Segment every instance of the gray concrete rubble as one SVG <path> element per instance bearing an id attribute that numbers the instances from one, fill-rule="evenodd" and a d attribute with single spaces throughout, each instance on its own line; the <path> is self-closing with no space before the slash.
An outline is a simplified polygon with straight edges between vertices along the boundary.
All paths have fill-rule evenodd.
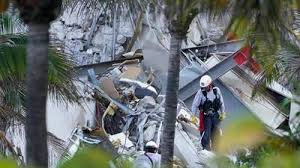
<path id="1" fill-rule="evenodd" d="M 100 65 L 81 67 L 84 72 L 82 76 L 88 75 L 89 80 L 82 81 L 90 88 L 87 94 L 92 95 L 96 101 L 96 113 L 95 117 L 98 124 L 92 129 L 74 132 L 74 139 L 69 151 L 71 157 L 76 148 L 77 142 L 101 146 L 117 155 L 134 160 L 134 158 L 143 152 L 145 144 L 150 141 L 155 141 L 159 146 L 162 135 L 162 128 L 165 109 L 165 96 L 162 95 L 159 75 L 150 69 L 143 66 L 141 59 L 134 59 L 136 52 L 124 53 L 125 60 L 122 62 L 109 62 L 110 67 L 104 71 L 97 69 Z M 216 154 L 202 149 L 200 142 L 201 138 L 197 126 L 199 121 L 193 121 L 192 115 L 189 109 L 189 103 L 194 94 L 193 89 L 198 89 L 198 82 L 199 74 L 210 72 L 218 78 L 215 83 L 220 87 L 224 95 L 228 110 L 232 113 L 242 108 L 253 113 L 274 131 L 283 123 L 285 117 L 279 109 L 274 105 L 269 97 L 265 96 L 260 96 L 260 102 L 254 100 L 248 95 L 252 92 L 253 88 L 251 81 L 245 81 L 242 73 L 251 74 L 247 70 L 247 66 L 240 66 L 239 69 L 229 63 L 225 68 L 221 66 L 223 60 L 230 59 L 233 53 L 240 48 L 241 41 L 233 41 L 226 43 L 221 43 L 217 45 L 206 45 L 199 48 L 194 47 L 190 50 L 198 51 L 199 56 L 184 51 L 191 51 L 183 49 L 183 64 L 180 75 L 181 80 L 180 85 L 179 97 L 185 97 L 177 104 L 177 119 L 175 131 L 175 156 L 179 159 L 178 163 L 184 165 L 178 167 L 217 167 L 209 161 L 214 158 Z M 272 91 L 281 93 L 282 89 L 275 84 L 269 87 Z M 209 53 L 202 53 L 202 51 L 208 48 Z M 210 54 L 206 58 L 202 58 L 203 54 L 205 55 Z M 284 95 L 290 95 L 286 91 Z M 243 82 L 241 86 L 238 81 Z M 223 71 L 220 73 L 220 66 Z M 234 103 L 235 107 L 231 106 Z M 193 87 L 186 87 L 189 85 Z"/>
<path id="2" fill-rule="evenodd" d="M 64 52 L 69 54 L 74 61 L 79 65 L 85 65 L 109 61 L 113 60 L 112 59 L 112 50 L 114 49 L 115 55 L 118 56 L 123 53 L 124 53 L 130 39 L 132 38 L 134 31 L 133 25 L 130 19 L 127 15 L 121 15 L 117 21 L 118 28 L 115 33 L 112 25 L 112 18 L 104 16 L 105 12 L 101 6 L 86 7 L 80 3 L 76 4 L 78 5 L 72 6 L 74 8 L 66 8 L 60 17 L 55 21 L 51 25 L 50 32 L 53 39 L 58 41 L 62 44 L 62 48 Z M 127 11 L 121 11 L 125 13 Z M 114 39 L 114 35 L 116 39 Z M 113 41 L 115 42 L 113 45 Z"/>
<path id="3" fill-rule="evenodd" d="M 136 25 L 139 20 L 139 11 L 135 12 L 127 9 L 123 6 L 118 12 L 118 16 L 115 22 L 113 17 L 111 17 L 112 13 L 109 7 L 104 7 L 106 4 L 101 2 L 102 5 L 84 5 L 81 1 L 70 7 L 65 8 L 61 15 L 51 24 L 50 33 L 53 40 L 58 41 L 62 44 L 61 50 L 71 55 L 71 58 L 79 65 L 86 65 L 109 61 L 113 60 L 113 52 L 114 50 L 116 60 L 122 54 L 133 49 L 148 48 L 150 43 L 160 44 L 158 48 L 168 50 L 170 42 L 170 36 L 164 15 L 161 11 L 153 15 L 151 12 L 146 14 L 142 17 L 140 26 Z M 215 39 L 220 39 L 222 36 L 228 21 L 227 16 L 221 18 L 209 19 L 208 15 L 204 14 L 201 14 L 195 18 L 190 27 L 186 42 L 182 43 L 183 47 L 189 47 L 210 42 Z M 138 35 L 135 34 L 137 29 L 140 29 Z M 158 54 L 157 50 L 152 50 L 152 55 L 154 51 Z"/>
<path id="4" fill-rule="evenodd" d="M 158 79 L 153 77 L 152 71 L 148 71 L 138 62 L 125 62 L 117 64 L 104 73 L 98 75 L 90 68 L 89 75 L 90 82 L 94 89 L 96 99 L 107 100 L 99 102 L 105 109 L 99 111 L 101 118 L 96 119 L 103 124 L 100 125 L 100 130 L 103 130 L 103 134 L 109 139 L 115 150 L 119 155 L 125 156 L 130 158 L 134 158 L 144 150 L 144 145 L 150 141 L 154 141 L 159 145 L 162 137 L 162 128 L 165 109 L 165 96 L 160 94 L 161 88 L 155 84 Z M 200 167 L 205 164 L 206 160 L 201 158 L 199 152 L 201 148 L 197 126 L 192 123 L 192 116 L 188 108 L 181 101 L 178 105 L 178 121 L 176 125 L 175 152 L 178 167 Z"/>
<path id="5" fill-rule="evenodd" d="M 274 131 L 278 129 L 282 123 L 286 120 L 286 116 L 278 109 L 272 98 L 264 95 L 256 99 L 251 99 L 251 93 L 253 89 L 253 81 L 246 81 L 244 76 L 250 75 L 249 80 L 253 78 L 252 73 L 247 65 L 242 65 L 238 66 L 235 61 L 235 56 L 237 52 L 241 47 L 242 41 L 233 41 L 223 43 L 190 48 L 186 49 L 189 53 L 185 52 L 185 49 L 182 50 L 183 54 L 182 56 L 183 62 L 180 78 L 185 80 L 181 80 L 180 87 L 179 96 L 183 101 L 179 101 L 177 113 L 177 119 L 175 141 L 175 155 L 188 167 L 200 167 L 204 165 L 213 166 L 207 161 L 215 156 L 212 152 L 201 150 L 200 137 L 197 127 L 193 124 L 189 107 L 195 91 L 199 90 L 198 79 L 203 73 L 210 73 L 216 79 L 216 85 L 222 88 L 225 97 L 231 96 L 225 100 L 225 104 L 229 104 L 228 109 L 233 112 L 231 104 L 240 104 L 238 109 L 243 108 L 244 113 L 249 111 L 253 114 Z M 105 73 L 92 78 L 101 80 L 92 82 L 97 89 L 98 96 L 108 98 L 110 102 L 102 116 L 103 128 L 108 136 L 115 136 L 121 134 L 128 140 L 116 147 L 118 151 L 131 157 L 135 156 L 137 152 L 143 150 L 145 143 L 152 140 L 160 145 L 164 112 L 164 105 L 165 97 L 160 94 L 161 87 L 154 85 L 154 79 L 149 76 L 158 76 L 144 73 L 147 72 L 139 62 L 129 63 L 124 62 L 116 65 Z M 281 89 L 274 85 L 270 85 L 269 89 L 274 92 L 282 93 Z M 104 78 L 112 83 L 108 86 L 104 86 L 100 81 Z M 129 148 L 125 147 L 127 142 L 134 144 Z M 210 51 L 202 54 L 202 50 Z M 198 55 L 190 51 L 194 50 Z M 241 86 L 238 81 L 243 82 Z M 287 91 L 284 95 L 289 95 Z M 110 89 L 105 88 L 110 86 Z M 110 91 L 113 90 L 114 94 Z"/>

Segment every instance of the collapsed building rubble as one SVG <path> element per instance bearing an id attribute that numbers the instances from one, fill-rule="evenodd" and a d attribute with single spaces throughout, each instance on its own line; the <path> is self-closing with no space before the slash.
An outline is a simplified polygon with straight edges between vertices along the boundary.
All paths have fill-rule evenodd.
<path id="1" fill-rule="evenodd" d="M 105 72 L 97 75 L 93 69 L 88 69 L 89 85 L 94 90 L 90 94 L 94 96 L 97 101 L 96 114 L 98 126 L 96 129 L 102 130 L 102 136 L 107 137 L 114 149 L 110 149 L 121 155 L 127 156 L 132 159 L 139 155 L 144 149 L 144 145 L 150 141 L 154 141 L 159 145 L 161 140 L 162 128 L 163 125 L 165 96 L 160 94 L 161 89 L 159 79 L 155 78 L 153 71 L 145 69 L 139 60 L 132 60 L 119 63 L 114 65 Z M 177 111 L 178 121 L 176 128 L 176 135 L 181 136 L 175 141 L 179 141 L 175 145 L 175 152 L 178 167 L 198 167 L 201 160 L 199 158 L 200 144 L 196 125 L 191 123 L 191 115 L 188 109 L 183 102 L 179 102 Z M 76 131 L 75 139 L 91 144 L 101 144 L 102 141 L 92 140 L 86 138 L 89 134 L 85 135 L 80 133 L 80 131 Z M 196 160 L 191 161 L 192 157 Z M 187 156 L 185 152 L 189 153 Z"/>
<path id="2" fill-rule="evenodd" d="M 78 131 L 74 132 L 76 141 L 73 144 L 80 142 L 102 146 L 106 146 L 108 151 L 113 151 L 114 155 L 122 155 L 132 160 L 143 151 L 144 145 L 149 141 L 155 141 L 159 146 L 161 139 L 162 129 L 164 114 L 164 107 L 165 97 L 161 93 L 160 81 L 152 71 L 145 68 L 140 61 L 140 57 L 136 59 L 134 51 L 130 54 L 126 55 L 126 60 L 115 63 L 103 63 L 110 67 L 104 71 L 99 69 L 97 65 L 81 67 L 81 74 L 89 76 L 89 82 L 86 80 L 82 82 L 91 89 L 87 92 L 95 98 L 96 102 L 96 115 L 97 123 L 94 130 L 86 129 L 83 134 Z M 237 78 L 231 75 L 232 70 L 237 71 L 237 65 L 245 71 L 246 66 L 237 64 L 241 60 L 237 59 L 236 55 L 240 55 L 245 56 L 239 50 L 241 46 L 241 40 L 231 42 L 201 47 L 196 47 L 189 50 L 183 50 L 180 80 L 179 98 L 183 100 L 178 102 L 177 121 L 175 131 L 175 155 L 184 163 L 185 167 L 200 167 L 208 164 L 208 158 L 215 157 L 213 153 L 201 149 L 200 139 L 200 135 L 195 124 L 191 120 L 192 116 L 188 107 L 195 90 L 199 87 L 197 80 L 201 74 L 208 73 L 213 73 L 217 85 L 224 85 L 228 87 L 229 82 L 232 78 L 236 81 L 240 80 L 244 83 L 243 88 L 247 84 L 241 77 Z M 237 100 L 242 103 L 242 107 L 246 106 L 251 112 L 256 113 L 259 106 L 253 107 L 250 99 L 239 96 L 232 90 L 228 104 L 236 104 L 231 102 Z M 272 128 L 277 128 L 283 121 L 283 119 L 277 122 L 267 120 L 262 116 L 258 115 L 259 118 Z M 268 105 L 273 106 L 270 102 L 268 97 L 264 97 L 267 102 L 260 106 L 264 107 Z M 246 91 L 251 93 L 251 85 Z M 275 107 L 276 114 L 281 113 Z M 230 87 L 237 90 L 238 86 Z M 225 87 L 224 91 L 228 92 L 229 89 Z M 228 109 L 232 110 L 233 106 Z M 98 131 L 97 135 L 93 134 Z M 202 50 L 206 50 L 203 54 Z M 267 124 L 272 123 L 272 125 Z"/>
<path id="3" fill-rule="evenodd" d="M 116 67 L 107 73 L 99 77 L 100 81 L 111 80 L 112 84 L 104 86 L 100 83 L 100 88 L 111 97 L 126 105 L 126 107 L 131 109 L 131 113 L 127 114 L 120 108 L 118 106 L 111 102 L 106 109 L 102 118 L 103 127 L 106 133 L 113 139 L 114 136 L 128 136 L 128 140 L 127 143 L 134 144 L 134 150 L 128 148 L 121 151 L 126 152 L 132 152 L 138 150 L 143 150 L 145 142 L 153 140 L 159 143 L 159 138 L 163 117 L 164 110 L 163 106 L 164 98 L 158 96 L 158 92 L 156 88 L 150 85 L 151 81 L 145 81 L 145 83 L 138 80 L 143 78 L 148 79 L 144 74 L 140 74 L 142 71 L 140 66 L 135 61 L 134 65 L 122 64 Z M 132 71 L 129 74 L 128 71 Z"/>

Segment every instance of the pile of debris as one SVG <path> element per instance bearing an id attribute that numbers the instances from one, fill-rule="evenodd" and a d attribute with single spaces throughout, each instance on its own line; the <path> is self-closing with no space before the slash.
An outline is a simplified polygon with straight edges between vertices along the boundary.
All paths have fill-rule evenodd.
<path id="1" fill-rule="evenodd" d="M 101 125 L 105 133 L 119 154 L 128 156 L 133 158 L 143 153 L 145 143 L 153 141 L 159 145 L 161 141 L 162 128 L 165 109 L 165 96 L 160 94 L 160 87 L 158 87 L 159 79 L 154 78 L 156 75 L 144 69 L 144 67 L 137 61 L 126 62 L 126 61 L 112 68 L 105 73 L 95 77 L 91 73 L 89 74 L 92 81 L 96 77 L 100 83 L 98 88 L 97 86 L 99 96 L 111 100 L 105 103 L 102 103 L 101 107 L 108 107 L 100 113 L 101 119 Z M 185 166 L 179 166 L 182 164 L 178 164 L 177 167 L 190 167 L 199 166 L 201 146 L 199 138 L 200 135 L 197 129 L 198 121 L 192 122 L 192 114 L 182 101 L 177 104 L 177 115 L 176 136 L 180 136 L 175 140 L 175 154 Z M 188 155 L 184 153 L 188 151 Z M 97 83 L 95 80 L 93 83 Z"/>
<path id="2" fill-rule="evenodd" d="M 155 80 L 153 73 L 146 74 L 141 64 L 137 61 L 126 62 L 126 61 L 114 67 L 106 73 L 102 74 L 98 77 L 100 85 L 99 87 L 110 97 L 130 109 L 129 113 L 125 111 L 113 102 L 109 102 L 109 104 L 104 104 L 107 108 L 103 113 L 102 111 L 101 126 L 109 137 L 113 144 L 117 146 L 120 154 L 132 154 L 139 150 L 143 150 L 145 143 L 152 140 L 159 144 L 162 127 L 162 123 L 164 115 L 164 96 L 159 96 L 159 92 L 160 88 L 155 85 L 154 86 Z"/>
<path id="3" fill-rule="evenodd" d="M 88 128 L 80 129 L 74 133 L 74 138 L 89 144 L 95 144 L 103 146 L 104 141 L 107 149 L 119 158 L 125 157 L 130 160 L 143 153 L 145 144 L 150 141 L 155 141 L 159 147 L 162 136 L 162 131 L 165 108 L 165 96 L 161 94 L 160 80 L 156 77 L 157 75 L 150 69 L 145 68 L 139 60 L 128 60 L 114 65 L 103 73 L 96 75 L 93 69 L 88 70 L 89 82 L 83 82 L 90 87 L 87 92 L 97 100 L 96 107 L 96 116 L 97 124 L 94 130 Z M 175 144 L 175 156 L 179 158 L 178 167 L 198 167 L 200 162 L 198 150 L 200 151 L 199 134 L 197 127 L 198 122 L 192 122 L 192 116 L 190 112 L 183 102 L 178 102 Z"/>

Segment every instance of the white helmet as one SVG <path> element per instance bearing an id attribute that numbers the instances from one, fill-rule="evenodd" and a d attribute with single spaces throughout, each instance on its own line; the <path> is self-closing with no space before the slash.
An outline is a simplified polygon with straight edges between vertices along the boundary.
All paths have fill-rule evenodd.
<path id="1" fill-rule="evenodd" d="M 150 141 L 148 142 L 147 142 L 145 146 L 148 147 L 152 148 L 156 148 L 157 150 L 158 146 L 154 141 Z"/>
<path id="2" fill-rule="evenodd" d="M 205 75 L 201 77 L 200 82 L 200 87 L 204 88 L 205 87 L 209 86 L 212 82 L 212 78 L 208 75 Z"/>

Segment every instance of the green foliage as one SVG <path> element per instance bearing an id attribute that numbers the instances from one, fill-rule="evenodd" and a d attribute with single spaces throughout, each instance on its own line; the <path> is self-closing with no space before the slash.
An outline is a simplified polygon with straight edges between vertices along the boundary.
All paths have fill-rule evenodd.
<path id="1" fill-rule="evenodd" d="M 18 166 L 16 162 L 12 160 L 0 160 L 0 168 L 18 168 Z"/>
<path id="2" fill-rule="evenodd" d="M 223 167 L 251 168 L 253 167 L 264 168 L 271 168 L 278 167 L 282 168 L 299 167 L 300 165 L 299 159 L 300 153 L 300 140 L 298 134 L 300 131 L 295 133 L 289 132 L 288 131 L 283 134 L 278 134 L 264 129 L 264 140 L 260 141 L 254 140 L 257 142 L 249 146 L 249 144 L 244 142 L 238 150 L 232 150 L 236 151 L 237 161 L 234 165 L 225 157 L 221 155 L 217 159 L 218 165 L 223 165 Z M 238 128 L 228 130 L 231 132 L 238 132 L 236 136 L 232 139 L 239 138 L 245 134 L 243 133 L 249 134 L 248 139 L 257 139 L 252 135 L 253 131 L 248 132 L 254 128 L 245 130 L 245 126 L 240 128 L 236 121 L 231 124 L 237 126 Z M 257 126 L 247 123 L 248 127 L 255 127 Z M 300 130 L 300 125 L 297 129 Z M 232 134 L 228 135 L 232 137 Z M 235 142 L 229 142 L 230 143 L 236 143 Z M 227 141 L 223 143 L 228 143 Z"/>
<path id="3" fill-rule="evenodd" d="M 165 0 L 166 7 L 164 9 L 166 17 L 169 23 L 169 28 L 170 32 L 172 32 L 181 36 L 185 36 L 187 33 L 190 25 L 192 21 L 198 13 L 199 1 L 197 0 L 175 0 L 177 1 L 169 0 Z"/>
<path id="4" fill-rule="evenodd" d="M 1 14 L 0 15 L 0 32 L 1 36 L 4 35 L 11 35 L 15 34 L 19 32 L 25 32 L 25 26 L 19 18 L 17 14 L 13 14 L 3 13 Z"/>
<path id="5" fill-rule="evenodd" d="M 110 155 L 110 154 L 104 152 L 99 149 L 83 149 L 77 153 L 72 159 L 67 161 L 60 166 L 60 168 L 81 168 L 85 167 L 90 168 L 97 168 L 101 167 L 105 168 L 106 167 L 108 168 L 109 166 L 109 162 L 112 158 Z"/>
<path id="6" fill-rule="evenodd" d="M 291 45 L 295 46 L 300 40 L 295 34 L 294 30 L 292 29 L 292 25 L 299 23 L 299 13 L 295 11 L 300 9 L 299 1 L 295 0 L 259 0 L 261 1 L 253 0 L 217 0 L 213 1 L 209 0 L 200 0 L 201 5 L 199 10 L 209 13 L 210 18 L 217 17 L 222 17 L 223 14 L 230 14 L 230 21 L 225 33 L 232 32 L 240 38 L 244 38 L 252 48 L 252 55 L 262 68 L 262 72 L 256 76 L 258 81 L 253 94 L 260 93 L 264 93 L 267 85 L 283 76 L 282 70 L 290 70 L 290 66 L 287 64 L 279 68 L 279 66 L 281 59 L 289 60 L 292 53 L 288 53 L 282 57 L 282 49 L 289 51 L 291 51 L 287 45 Z M 289 74 L 298 75 L 292 71 L 288 71 Z"/>
<path id="7" fill-rule="evenodd" d="M 133 168 L 133 161 L 132 159 L 125 156 L 120 156 L 114 160 L 116 161 L 114 162 L 117 168 Z"/>
<path id="8" fill-rule="evenodd" d="M 113 158 L 110 154 L 103 151 L 99 148 L 83 148 L 78 151 L 74 157 L 68 160 L 64 160 L 61 164 L 58 165 L 59 168 L 100 168 L 98 167 L 105 168 L 110 168 L 109 164 L 110 165 L 114 165 L 117 168 L 132 168 L 132 163 L 128 158 L 124 157 Z M 16 161 L 9 159 L 5 158 L 1 158 L 0 161 L 0 168 L 15 168 L 19 167 Z M 115 160 L 114 162 L 112 161 Z"/>
<path id="9" fill-rule="evenodd" d="M 237 128 L 228 130 L 231 132 L 237 131 L 236 136 L 232 137 L 233 142 L 229 142 L 226 138 L 224 143 L 234 144 L 240 148 L 230 148 L 230 152 L 231 154 L 234 150 L 238 160 L 234 163 L 226 156 L 225 157 L 226 153 L 219 153 L 212 163 L 216 163 L 219 167 L 246 168 L 251 168 L 255 167 L 260 168 L 273 168 L 275 167 L 282 168 L 299 167 L 300 165 L 299 159 L 300 153 L 300 142 L 298 138 L 293 134 L 287 135 L 280 135 L 274 134 L 268 131 L 264 130 L 264 135 L 265 137 L 263 141 L 257 139 L 257 137 L 252 134 L 258 131 L 251 131 L 255 125 L 244 124 L 249 126 L 249 128 L 245 129 L 247 126 L 241 127 L 241 129 Z M 248 138 L 250 141 L 247 140 L 242 143 L 236 144 L 236 139 L 242 139 L 239 137 L 243 137 L 244 134 L 249 134 Z M 233 136 L 230 132 L 228 136 Z M 256 143 L 247 143 L 252 141 Z M 240 125 L 232 124 L 238 126 Z M 225 136 L 227 133 L 225 131 Z"/>
<path id="10" fill-rule="evenodd" d="M 217 152 L 223 154 L 229 152 L 233 150 L 237 150 L 241 149 L 245 147 L 251 147 L 256 145 L 259 144 L 264 141 L 265 137 L 265 129 L 261 122 L 260 122 L 256 119 L 252 117 L 246 117 L 244 118 L 239 118 L 235 120 L 230 122 L 231 123 L 224 127 L 224 135 L 219 139 L 217 139 Z"/>
<path id="11" fill-rule="evenodd" d="M 281 167 L 285 168 L 294 167 L 299 167 L 299 161 L 297 161 L 299 156 L 299 151 L 300 147 L 295 140 L 293 140 L 289 137 L 280 137 L 276 135 L 270 135 L 266 140 L 258 146 L 254 148 L 250 151 L 246 153 L 245 151 L 240 151 L 238 154 L 238 161 L 236 164 L 237 167 L 245 167 L 249 168 L 254 166 L 256 167 L 260 167 L 264 168 L 269 167 Z"/>
<path id="12" fill-rule="evenodd" d="M 286 43 L 281 49 L 277 57 L 277 64 L 280 68 L 281 72 L 281 75 L 286 77 L 287 81 L 289 81 L 290 82 L 286 85 L 293 91 L 297 94 L 300 93 L 299 89 L 300 73 L 300 48 L 288 43 Z"/>
<path id="13" fill-rule="evenodd" d="M 1 90 L 0 95 L 3 98 L 4 104 L 2 105 L 15 111 L 19 111 L 24 108 L 25 85 L 26 63 L 26 46 L 27 40 L 25 35 L 19 34 L 14 35 L 6 35 L 0 36 L 0 38 L 5 39 L 6 42 L 0 43 L 0 79 L 1 83 L 0 86 Z M 49 48 L 49 69 L 48 73 L 49 77 L 49 92 L 51 96 L 54 96 L 58 100 L 74 102 L 77 100 L 77 94 L 76 89 L 72 81 L 74 71 L 73 70 L 73 62 L 57 51 L 53 48 Z"/>
<path id="14" fill-rule="evenodd" d="M 129 158 L 125 156 L 126 155 L 122 156 L 113 157 L 111 154 L 104 151 L 100 148 L 98 148 L 94 146 L 89 145 L 85 147 L 80 149 L 79 150 L 75 155 L 74 157 L 69 160 L 62 161 L 62 163 L 57 167 L 62 168 L 80 168 L 84 167 L 93 168 L 97 168 L 101 167 L 104 168 L 108 168 L 112 165 L 113 165 L 117 168 L 131 168 L 133 167 L 132 162 Z"/>
<path id="15" fill-rule="evenodd" d="M 298 152 L 294 152 L 292 153 L 283 153 L 275 155 L 270 155 L 272 156 L 267 157 L 260 162 L 259 167 L 267 168 L 271 168 L 278 167 L 283 168 L 300 167 L 300 160 L 299 162 L 300 153 Z"/>
<path id="16" fill-rule="evenodd" d="M 73 103 L 78 102 L 78 94 L 77 89 L 74 84 L 73 82 L 73 78 L 76 74 L 75 70 L 73 69 L 75 64 L 74 62 L 65 56 L 62 52 L 58 51 L 53 47 L 49 49 L 49 63 L 48 78 L 49 82 L 48 86 L 50 95 L 55 97 L 55 99 L 59 101 L 60 100 L 65 102 L 69 102 Z"/>
<path id="17" fill-rule="evenodd" d="M 220 155 L 218 156 L 212 160 L 211 159 L 210 164 L 215 165 L 217 165 L 217 167 L 222 168 L 235 168 L 236 166 L 229 158 L 225 156 Z"/>
<path id="18" fill-rule="evenodd" d="M 21 29 L 22 27 L 20 22 L 12 16 L 7 14 L 1 14 L 0 21 L 1 26 L 0 37 L 0 96 L 2 99 L 2 103 L 0 106 L 1 117 L 4 118 L 17 117 L 22 120 L 24 116 L 19 112 L 24 112 L 25 86 L 26 64 L 26 53 L 27 35 L 13 32 L 17 28 Z M 75 64 L 62 53 L 53 46 L 49 48 L 49 67 L 48 74 L 49 86 L 48 84 L 49 91 L 49 95 L 54 97 L 57 101 L 73 102 L 77 102 L 78 94 L 76 89 L 72 81 L 75 72 L 73 68 Z"/>
<path id="19" fill-rule="evenodd" d="M 122 10 L 122 14 L 128 15 L 129 13 L 128 12 L 138 13 L 142 11 L 142 13 L 146 11 L 149 4 L 157 3 L 156 2 L 157 0 L 108 0 L 63 0 L 63 5 L 64 9 L 69 9 L 73 10 L 77 7 L 83 9 L 87 7 L 89 7 L 93 9 L 88 11 L 90 15 L 94 14 L 96 7 L 100 5 L 103 10 L 102 13 L 105 15 L 111 16 L 112 18 L 113 12 L 110 11 L 113 11 L 117 5 L 119 9 L 131 9 L 127 12 L 125 13 L 124 14 Z M 76 6 L 79 5 L 81 6 Z"/>

